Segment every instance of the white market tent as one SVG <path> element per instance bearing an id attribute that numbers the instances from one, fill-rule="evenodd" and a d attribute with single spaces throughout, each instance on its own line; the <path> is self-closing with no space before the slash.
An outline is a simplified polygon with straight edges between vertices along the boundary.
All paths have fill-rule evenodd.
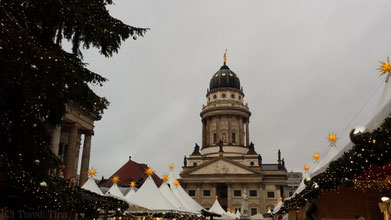
<path id="1" fill-rule="evenodd" d="M 146 208 L 150 210 L 161 210 L 161 211 L 165 210 L 169 211 L 170 210 L 175 210 L 179 211 L 176 206 L 171 203 L 160 191 L 153 180 L 151 176 L 148 176 L 143 185 L 139 188 L 135 194 L 130 197 L 130 202 Z"/>
<path id="2" fill-rule="evenodd" d="M 283 204 L 283 201 L 279 201 L 278 203 L 273 210 L 273 214 L 275 214 L 279 211 Z"/>
<path id="3" fill-rule="evenodd" d="M 175 173 L 173 168 L 170 168 L 170 170 L 168 174 L 168 183 L 170 184 L 171 188 L 175 195 L 181 202 L 184 206 L 185 205 L 188 210 L 193 212 L 200 213 L 201 210 L 204 209 L 204 208 L 188 195 L 185 191 L 180 185 L 176 186 L 175 186 L 174 182 L 178 179 L 179 179 L 179 176 L 176 174 Z"/>
<path id="4" fill-rule="evenodd" d="M 168 185 L 167 182 L 163 182 L 161 186 L 159 188 L 160 192 L 179 210 L 184 211 L 190 211 L 191 213 L 191 210 L 188 210 L 184 204 L 178 199 Z"/>
<path id="5" fill-rule="evenodd" d="M 93 178 L 92 174 L 88 179 L 83 185 L 82 188 L 90 191 L 100 195 L 103 195 L 102 191 L 101 191 Z"/>
<path id="6" fill-rule="evenodd" d="M 382 94 L 376 109 L 374 117 L 371 120 L 366 126 L 366 129 L 370 132 L 374 130 L 383 123 L 385 118 L 386 118 L 390 115 L 391 111 L 391 83 L 389 79 L 385 84 L 385 87 Z M 312 176 L 315 176 L 325 171 L 326 171 L 327 168 L 330 162 L 334 161 L 340 158 L 344 153 L 344 152 L 348 151 L 352 149 L 354 145 L 353 143 L 349 142 L 344 148 L 337 152 L 335 156 L 326 163 L 315 172 L 314 172 Z"/>
<path id="7" fill-rule="evenodd" d="M 176 186 L 175 185 L 171 186 L 172 191 L 179 201 L 184 205 L 186 209 L 194 213 L 195 213 L 199 214 L 202 209 L 199 209 L 193 205 L 189 202 L 188 197 L 186 200 L 186 196 L 189 197 L 191 197 L 187 195 L 187 194 L 180 185 Z M 182 190 L 182 191 L 180 190 L 181 188 Z"/>
<path id="8" fill-rule="evenodd" d="M 264 218 L 262 214 L 258 213 L 252 216 L 250 216 L 250 219 L 253 220 L 263 220 Z"/>
<path id="9" fill-rule="evenodd" d="M 216 213 L 221 215 L 221 217 L 217 217 L 214 219 L 233 219 L 236 217 L 233 217 L 223 209 L 218 201 L 218 199 L 216 199 L 212 206 L 208 211 L 211 212 Z"/>
<path id="10" fill-rule="evenodd" d="M 319 162 L 310 173 L 310 177 L 313 177 L 320 173 L 319 171 L 324 167 L 327 166 L 338 153 L 339 152 L 336 146 L 330 146 L 330 147 L 325 155 L 321 158 Z"/>
<path id="11" fill-rule="evenodd" d="M 240 213 L 238 209 L 235 214 L 236 219 L 237 218 L 240 218 Z"/>
<path id="12" fill-rule="evenodd" d="M 223 209 L 218 201 L 218 200 L 217 198 L 211 207 L 208 211 L 216 213 L 221 215 L 226 214 L 225 210 Z"/>
<path id="13" fill-rule="evenodd" d="M 125 200 L 130 203 L 131 203 L 130 200 L 131 202 L 131 197 L 136 193 L 135 189 L 132 187 L 127 194 L 126 193 Z"/>
<path id="14" fill-rule="evenodd" d="M 113 183 L 113 184 L 110 188 L 106 193 L 105 196 L 109 196 L 117 198 L 123 200 L 125 200 L 125 198 L 118 186 L 117 183 Z"/>

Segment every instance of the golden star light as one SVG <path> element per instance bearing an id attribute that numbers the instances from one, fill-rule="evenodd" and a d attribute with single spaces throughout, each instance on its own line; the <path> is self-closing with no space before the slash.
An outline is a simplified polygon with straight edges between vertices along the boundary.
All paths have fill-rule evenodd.
<path id="1" fill-rule="evenodd" d="M 175 185 L 173 186 L 179 186 L 180 184 L 178 180 L 175 180 L 173 184 Z"/>
<path id="2" fill-rule="evenodd" d="M 96 169 L 92 168 L 88 171 L 88 175 L 91 176 L 95 176 L 96 174 Z"/>
<path id="3" fill-rule="evenodd" d="M 381 65 L 377 70 L 379 70 L 381 72 L 380 75 L 383 75 L 387 73 L 390 74 L 391 70 L 391 64 L 389 60 L 389 57 L 387 57 L 387 62 L 385 62 L 379 61 Z"/>
<path id="4" fill-rule="evenodd" d="M 166 182 L 168 181 L 168 175 L 163 175 L 162 178 L 163 181 Z"/>
<path id="5" fill-rule="evenodd" d="M 320 156 L 320 154 L 318 153 L 314 153 L 313 156 L 314 161 L 315 160 L 319 160 Z"/>
<path id="6" fill-rule="evenodd" d="M 335 134 L 337 133 L 329 133 L 328 138 L 327 138 L 330 144 L 331 144 L 335 145 L 338 139 L 337 135 Z"/>
<path id="7" fill-rule="evenodd" d="M 136 184 L 133 180 L 130 184 L 130 187 L 133 188 L 134 188 Z"/>
<path id="8" fill-rule="evenodd" d="M 169 166 L 170 169 L 173 169 L 174 168 L 174 164 L 172 163 L 170 163 Z"/>
<path id="9" fill-rule="evenodd" d="M 308 171 L 310 167 L 308 165 L 304 165 L 304 170 L 307 171 Z"/>
<path id="10" fill-rule="evenodd" d="M 113 177 L 112 180 L 113 183 L 118 183 L 120 179 L 119 180 L 119 175 L 118 177 L 117 175 Z"/>
<path id="11" fill-rule="evenodd" d="M 150 176 L 154 174 L 154 170 L 151 168 L 147 168 L 145 171 L 145 173 L 148 175 L 146 176 Z"/>

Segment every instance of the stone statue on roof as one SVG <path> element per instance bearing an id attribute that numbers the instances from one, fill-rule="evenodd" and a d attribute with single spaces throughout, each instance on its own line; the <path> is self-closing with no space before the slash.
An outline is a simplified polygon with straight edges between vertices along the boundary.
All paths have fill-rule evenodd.
<path id="1" fill-rule="evenodd" d="M 196 142 L 195 145 L 194 150 L 191 155 L 201 155 L 200 151 L 200 147 Z"/>

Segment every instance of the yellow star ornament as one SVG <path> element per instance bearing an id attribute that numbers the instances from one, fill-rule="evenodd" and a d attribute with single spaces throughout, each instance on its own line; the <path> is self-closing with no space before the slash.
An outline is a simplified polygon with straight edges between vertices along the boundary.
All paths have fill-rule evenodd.
<path id="1" fill-rule="evenodd" d="M 174 164 L 172 163 L 170 163 L 169 166 L 170 169 L 173 169 L 174 168 Z"/>
<path id="2" fill-rule="evenodd" d="M 96 169 L 92 168 L 88 171 L 88 175 L 91 176 L 95 176 L 97 172 L 96 173 Z"/>
<path id="3" fill-rule="evenodd" d="M 390 74 L 391 70 L 391 64 L 389 60 L 389 57 L 387 57 L 387 62 L 385 62 L 379 61 L 381 65 L 377 70 L 379 70 L 381 72 L 380 75 L 383 75 L 387 73 Z"/>
<path id="4" fill-rule="evenodd" d="M 162 180 L 165 182 L 169 181 L 168 180 L 168 175 L 163 175 Z"/>
<path id="5" fill-rule="evenodd" d="M 180 184 L 178 180 L 175 180 L 174 182 L 174 186 L 179 186 Z"/>
<path id="6" fill-rule="evenodd" d="M 145 171 L 145 173 L 148 175 L 146 176 L 150 176 L 154 174 L 154 170 L 151 168 L 147 168 Z"/>
<path id="7" fill-rule="evenodd" d="M 318 153 L 314 153 L 313 156 L 314 161 L 315 160 L 319 160 L 320 158 L 320 154 Z"/>
<path id="8" fill-rule="evenodd" d="M 330 144 L 331 144 L 335 145 L 338 139 L 337 135 L 335 134 L 337 133 L 329 133 L 328 138 L 327 138 Z"/>
<path id="9" fill-rule="evenodd" d="M 310 167 L 308 165 L 304 165 L 304 170 L 307 171 L 308 171 Z"/>
<path id="10" fill-rule="evenodd" d="M 133 188 L 134 188 L 136 184 L 133 180 L 130 184 L 130 187 Z"/>
<path id="11" fill-rule="evenodd" d="M 114 183 L 118 183 L 120 179 L 119 180 L 119 176 L 114 176 L 112 179 L 113 184 Z"/>

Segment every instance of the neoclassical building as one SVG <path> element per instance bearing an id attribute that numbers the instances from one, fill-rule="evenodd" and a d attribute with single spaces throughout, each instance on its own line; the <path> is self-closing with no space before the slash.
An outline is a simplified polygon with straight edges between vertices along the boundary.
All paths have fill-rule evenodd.
<path id="1" fill-rule="evenodd" d="M 245 199 L 248 206 L 247 215 L 266 212 L 268 208 L 272 208 L 280 198 L 288 196 L 287 174 L 284 159 L 281 159 L 281 153 L 278 149 L 276 164 L 263 164 L 261 155 L 256 152 L 254 145 L 250 140 L 249 124 L 251 113 L 248 106 L 244 102 L 244 93 L 237 74 L 232 71 L 226 64 L 226 58 L 224 54 L 224 65 L 211 77 L 209 88 L 206 95 L 206 105 L 203 106 L 200 114 L 202 123 L 202 146 L 200 147 L 196 144 L 193 151 L 189 156 L 185 156 L 183 169 L 180 174 L 182 185 L 191 196 L 204 207 L 209 208 L 217 197 L 223 208 L 232 210 L 243 209 L 242 204 Z"/>
<path id="2" fill-rule="evenodd" d="M 100 118 L 82 108 L 78 105 L 72 102 L 68 102 L 66 106 L 66 112 L 61 125 L 52 129 L 52 139 L 51 144 L 53 153 L 61 159 L 65 165 L 62 170 L 58 170 L 60 175 L 69 180 L 72 185 L 82 185 L 87 181 L 90 157 L 92 135 L 94 134 L 94 122 L 100 119 Z M 79 161 L 81 155 L 80 173 L 78 173 Z M 82 136 L 84 136 L 84 143 L 81 145 Z M 80 151 L 82 146 L 82 152 Z"/>

